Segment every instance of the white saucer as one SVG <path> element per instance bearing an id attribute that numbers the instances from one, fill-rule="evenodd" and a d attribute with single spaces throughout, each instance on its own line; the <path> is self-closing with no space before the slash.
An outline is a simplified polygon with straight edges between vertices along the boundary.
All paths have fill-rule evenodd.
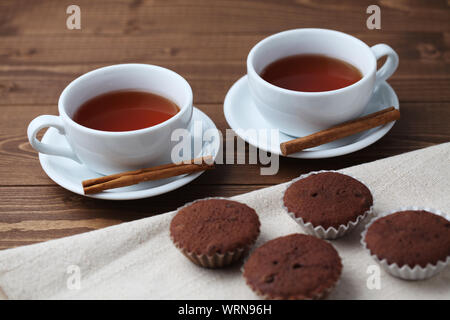
<path id="1" fill-rule="evenodd" d="M 244 76 L 235 82 L 226 95 L 224 103 L 224 112 L 226 120 L 230 126 L 243 140 L 256 147 L 265 151 L 281 155 L 279 144 L 294 138 L 279 131 L 279 141 L 270 141 L 267 143 L 261 143 L 255 136 L 244 132 L 250 129 L 279 129 L 270 125 L 262 116 L 259 112 L 252 99 L 249 90 L 247 80 L 247 76 Z M 312 159 L 319 158 L 327 158 L 347 154 L 361 149 L 375 142 L 384 136 L 393 126 L 395 122 L 392 122 L 385 125 L 366 131 L 326 144 L 289 155 L 287 157 Z M 392 88 L 388 83 L 384 82 L 379 85 L 366 107 L 363 115 L 369 114 L 391 106 L 399 110 L 399 102 L 396 94 Z"/>
<path id="2" fill-rule="evenodd" d="M 85 196 L 81 183 L 83 180 L 100 177 L 100 175 L 90 170 L 86 167 L 66 158 L 39 153 L 39 158 L 42 168 L 53 181 L 69 191 Z M 143 182 L 137 185 L 121 188 L 113 189 L 89 196 L 93 198 L 112 200 L 128 200 L 146 198 L 162 194 L 176 189 L 190 182 L 202 174 L 204 172 L 199 172 L 156 181 Z M 64 136 L 60 135 L 55 128 L 49 128 L 42 139 L 42 142 L 58 145 L 68 145 Z M 199 157 L 205 155 L 211 155 L 215 158 L 219 150 L 220 142 L 214 140 L 211 142 L 203 142 L 201 151 L 196 154 L 192 154 L 192 158 Z M 210 129 L 217 129 L 214 123 L 208 116 L 198 109 L 194 107 L 193 112 L 192 121 L 201 121 L 203 131 Z M 192 139 L 202 139 L 203 134 L 195 132 L 196 138 L 192 133 Z"/>

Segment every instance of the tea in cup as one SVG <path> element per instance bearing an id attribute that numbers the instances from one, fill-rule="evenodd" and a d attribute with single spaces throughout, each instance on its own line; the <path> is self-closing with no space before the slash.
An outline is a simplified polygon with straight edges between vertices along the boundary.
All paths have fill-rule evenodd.
<path id="1" fill-rule="evenodd" d="M 110 174 L 147 167 L 171 161 L 170 155 L 173 144 L 171 137 L 172 132 L 177 128 L 189 129 L 193 110 L 192 102 L 193 98 L 192 89 L 186 80 L 175 72 L 158 66 L 142 64 L 120 64 L 94 70 L 83 75 L 71 82 L 63 91 L 58 102 L 59 116 L 42 115 L 32 120 L 28 127 L 28 137 L 32 146 L 41 153 L 69 158 L 85 165 L 92 170 L 101 174 Z M 40 129 L 53 127 L 66 137 L 70 148 L 40 142 L 36 136 Z"/>
<path id="2" fill-rule="evenodd" d="M 398 65 L 398 56 L 392 48 L 385 44 L 380 44 L 370 47 L 360 40 L 347 34 L 333 30 L 308 28 L 291 30 L 275 34 L 262 40 L 251 49 L 247 59 L 247 73 L 250 92 L 257 108 L 266 121 L 284 133 L 297 137 L 304 136 L 358 117 L 364 110 L 378 84 L 387 79 L 394 73 Z M 387 55 L 387 60 L 381 68 L 377 71 L 377 59 Z"/>

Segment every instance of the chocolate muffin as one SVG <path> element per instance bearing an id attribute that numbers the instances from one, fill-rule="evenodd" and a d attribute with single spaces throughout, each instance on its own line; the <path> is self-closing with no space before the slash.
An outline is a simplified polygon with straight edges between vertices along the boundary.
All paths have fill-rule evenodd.
<path id="1" fill-rule="evenodd" d="M 334 287 L 340 277 L 342 270 L 341 260 L 337 252 L 331 244 L 326 241 L 313 236 L 301 234 L 293 234 L 277 238 L 266 243 L 254 251 L 244 265 L 244 277 L 249 287 L 259 295 L 268 299 L 319 299 L 325 297 Z"/>
<path id="2" fill-rule="evenodd" d="M 424 210 L 410 210 L 398 212 L 376 219 L 368 228 L 364 238 L 366 245 L 370 252 L 380 260 L 386 259 L 388 264 L 392 264 L 396 263 L 400 268 L 407 264 L 411 269 L 418 265 L 424 269 L 428 264 L 436 265 L 438 261 L 445 261 L 450 255 L 450 221 L 440 216 Z"/>
<path id="3" fill-rule="evenodd" d="M 370 212 L 373 203 L 373 199 L 370 190 L 362 183 L 354 178 L 340 173 L 330 171 L 314 173 L 294 181 L 285 191 L 283 199 L 284 205 L 289 214 L 302 226 L 309 225 L 308 231 L 320 237 L 329 238 L 334 238 L 342 235 L 347 231 L 351 229 Z M 334 228 L 333 232 L 325 232 L 332 227 Z M 322 232 L 318 233 L 320 226 Z"/>
<path id="4" fill-rule="evenodd" d="M 196 201 L 179 209 L 178 212 L 171 221 L 170 230 L 171 237 L 175 245 L 193 262 L 201 266 L 213 268 L 226 266 L 236 261 L 242 257 L 256 240 L 259 234 L 260 224 L 259 219 L 255 211 L 247 205 L 234 201 L 216 198 L 202 200 Z"/>

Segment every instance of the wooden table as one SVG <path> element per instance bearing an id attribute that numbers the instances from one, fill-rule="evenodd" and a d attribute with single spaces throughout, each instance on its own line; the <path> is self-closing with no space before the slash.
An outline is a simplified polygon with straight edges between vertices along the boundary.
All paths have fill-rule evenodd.
<path id="1" fill-rule="evenodd" d="M 230 196 L 284 182 L 311 170 L 342 168 L 399 154 L 450 140 L 450 12 L 447 0 L 346 1 L 330 0 L 323 1 L 301 0 L 284 1 L 204 0 L 181 1 L 151 0 L 42 1 L 2 0 L 0 4 L 0 238 L 0 248 L 8 248 L 76 234 L 172 210 L 194 199 L 212 196 Z M 57 114 L 57 100 L 64 87 L 77 76 L 96 68 L 117 63 L 136 62 L 160 65 L 174 70 L 186 78 L 193 88 L 195 105 L 208 114 L 222 131 L 229 127 L 224 118 L 222 107 L 224 96 L 231 85 L 246 72 L 245 61 L 250 48 L 264 37 L 283 30 L 303 27 L 318 27 L 335 29 L 349 33 L 371 45 L 384 42 L 393 47 L 400 56 L 400 67 L 389 81 L 398 94 L 401 104 L 402 118 L 384 138 L 363 150 L 337 158 L 318 160 L 280 159 L 280 172 L 273 176 L 259 176 L 259 165 L 219 165 L 216 170 L 207 172 L 190 184 L 168 194 L 143 200 L 117 202 L 89 199 L 72 193 L 54 184 L 41 169 L 36 153 L 26 139 L 27 124 L 39 114 Z M 81 7 L 81 30 L 67 30 L 66 25 L 66 7 L 73 3 Z M 367 30 L 366 25 L 366 7 L 377 3 L 381 9 L 381 30 Z"/>

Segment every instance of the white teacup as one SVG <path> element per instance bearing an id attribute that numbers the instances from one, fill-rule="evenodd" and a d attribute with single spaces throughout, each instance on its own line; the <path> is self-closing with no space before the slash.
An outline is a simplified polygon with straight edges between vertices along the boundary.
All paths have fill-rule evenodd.
<path id="1" fill-rule="evenodd" d="M 249 87 L 256 106 L 264 118 L 272 125 L 287 134 L 298 137 L 310 134 L 357 117 L 362 113 L 378 83 L 384 81 L 392 75 L 398 66 L 398 56 L 392 48 L 385 44 L 380 44 L 370 47 L 355 37 L 334 30 L 306 28 L 286 31 L 269 36 L 258 43 L 251 49 L 247 59 L 247 70 Z M 318 92 L 302 92 L 284 89 L 271 84 L 260 77 L 261 71 L 269 64 L 279 59 L 296 54 L 320 54 L 346 61 L 360 70 L 363 76 L 359 81 L 349 86 L 337 90 Z M 377 72 L 377 59 L 383 56 L 387 56 L 387 60 Z"/>
<path id="2" fill-rule="evenodd" d="M 172 148 L 171 135 L 175 129 L 189 127 L 193 109 L 192 103 L 193 99 L 192 89 L 186 80 L 175 72 L 158 66 L 142 64 L 120 64 L 97 69 L 81 76 L 70 83 L 63 91 L 58 101 L 59 116 L 47 115 L 42 115 L 32 120 L 28 127 L 28 138 L 32 146 L 39 152 L 46 154 L 65 157 L 76 161 L 101 174 L 111 174 L 169 162 Z M 91 129 L 81 125 L 72 120 L 74 113 L 83 103 L 92 98 L 107 92 L 126 89 L 136 89 L 153 93 L 166 97 L 178 105 L 180 111 L 169 119 L 159 124 L 146 128 L 138 130 L 118 132 L 110 132 Z M 42 143 L 36 138 L 36 134 L 42 129 L 47 127 L 54 127 L 67 138 L 70 148 Z"/>

